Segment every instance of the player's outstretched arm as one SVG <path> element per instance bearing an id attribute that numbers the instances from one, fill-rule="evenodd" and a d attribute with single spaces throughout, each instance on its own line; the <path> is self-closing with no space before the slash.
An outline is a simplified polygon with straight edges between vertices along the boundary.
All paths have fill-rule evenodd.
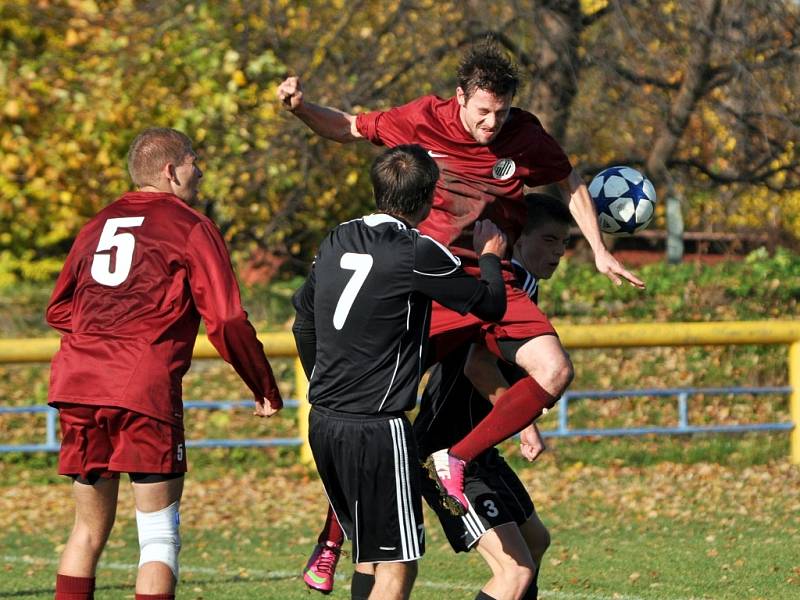
<path id="1" fill-rule="evenodd" d="M 337 109 L 318 105 L 305 100 L 299 78 L 293 76 L 286 79 L 278 86 L 277 95 L 283 107 L 288 110 L 300 119 L 317 134 L 328 139 L 342 143 L 348 143 L 364 138 L 357 130 L 355 116 Z"/>
<path id="2" fill-rule="evenodd" d="M 586 186 L 577 173 L 573 170 L 568 177 L 558 183 L 559 188 L 577 225 L 590 245 L 594 253 L 596 268 L 610 279 L 617 285 L 621 285 L 623 280 L 640 289 L 644 289 L 645 283 L 634 274 L 626 269 L 607 249 L 601 235 L 594 206 Z"/>

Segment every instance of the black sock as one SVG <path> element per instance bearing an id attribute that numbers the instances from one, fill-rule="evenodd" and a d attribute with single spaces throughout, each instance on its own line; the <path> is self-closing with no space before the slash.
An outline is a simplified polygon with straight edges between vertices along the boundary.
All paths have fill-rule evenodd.
<path id="1" fill-rule="evenodd" d="M 489 595 L 482 591 L 479 591 L 476 597 L 475 596 L 475 600 L 496 600 L 495 598 Z"/>
<path id="2" fill-rule="evenodd" d="M 366 600 L 374 587 L 375 577 L 373 574 L 367 574 L 356 571 L 354 571 L 352 576 L 351 585 L 351 600 Z"/>

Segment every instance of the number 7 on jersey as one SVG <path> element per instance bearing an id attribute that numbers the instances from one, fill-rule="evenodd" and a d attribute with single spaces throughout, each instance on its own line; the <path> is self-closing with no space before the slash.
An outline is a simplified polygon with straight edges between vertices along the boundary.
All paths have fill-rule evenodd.
<path id="1" fill-rule="evenodd" d="M 344 289 L 337 303 L 333 318 L 333 324 L 336 330 L 341 330 L 348 316 L 357 295 L 364 283 L 373 265 L 373 257 L 368 254 L 361 254 L 348 252 L 343 254 L 340 260 L 340 266 L 342 269 L 355 271 L 354 272 Z"/>

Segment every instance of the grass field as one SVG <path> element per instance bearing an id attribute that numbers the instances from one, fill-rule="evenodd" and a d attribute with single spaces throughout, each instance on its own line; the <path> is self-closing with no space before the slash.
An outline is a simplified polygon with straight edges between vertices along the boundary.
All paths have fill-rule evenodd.
<path id="1" fill-rule="evenodd" d="M 540 578 L 541 597 L 558 600 L 799 599 L 800 591 L 800 468 L 788 465 L 788 434 L 771 434 L 554 440 L 545 456 L 532 467 L 515 458 L 513 445 L 505 450 L 528 487 L 553 538 Z M 314 471 L 299 465 L 293 449 L 247 450 L 190 450 L 190 471 L 182 511 L 182 572 L 179 599 L 321 599 L 304 588 L 299 573 L 314 543 L 325 509 L 321 488 Z M 718 319 L 798 318 L 797 260 L 784 267 L 777 257 L 763 273 L 764 260 L 703 270 L 690 264 L 646 274 L 651 292 L 643 295 L 626 290 L 609 291 L 607 282 L 568 264 L 548 284 L 548 311 L 571 322 L 605 322 L 622 317 L 631 320 L 707 320 L 709 313 Z M 70 485 L 56 474 L 54 455 L 0 455 L 0 599 L 52 599 L 55 565 L 71 524 Z M 786 348 L 742 346 L 575 351 L 572 355 L 576 366 L 574 389 L 612 389 L 678 386 L 786 385 Z M 426 512 L 427 548 L 412 598 L 424 600 L 473 599 L 489 572 L 477 554 L 453 555 L 430 512 Z M 130 490 L 123 484 L 118 520 L 99 570 L 97 599 L 131 599 L 138 551 Z M 570 417 L 573 427 L 623 427 L 676 423 L 675 403 L 644 398 L 575 402 Z M 694 397 L 688 410 L 692 424 L 788 421 L 785 395 Z M 244 412 L 194 411 L 187 415 L 187 438 L 297 436 L 293 412 L 264 423 Z M 41 318 L 50 285 L 25 286 L 0 296 L 0 336 L 9 337 L 50 335 Z M 217 400 L 247 397 L 247 393 L 230 368 L 218 361 L 196 361 L 186 379 L 184 398 Z M 46 399 L 47 365 L 0 365 L 0 402 L 6 405 L 42 404 Z M 43 441 L 44 419 L 26 415 L 0 417 L 0 438 L 5 444 Z M 260 329 L 291 319 L 285 298 L 265 303 L 260 292 L 251 292 L 247 304 Z M 291 362 L 275 361 L 276 371 L 283 393 L 293 396 Z M 348 582 L 352 567 L 345 557 L 333 598 L 349 598 Z M 544 429 L 555 425 L 552 415 L 542 423 Z"/>
<path id="2" fill-rule="evenodd" d="M 616 466 L 625 459 L 599 458 L 599 464 L 562 463 L 568 445 L 561 443 L 534 466 L 524 466 L 512 457 L 554 538 L 539 579 L 543 599 L 674 599 L 707 598 L 792 599 L 800 596 L 800 470 L 780 458 L 760 465 L 679 464 L 659 461 L 643 466 Z M 325 509 L 320 486 L 312 470 L 290 463 L 284 452 L 251 450 L 247 451 L 194 451 L 196 467 L 188 480 L 182 510 L 182 580 L 179 598 L 308 599 L 316 596 L 305 589 L 298 575 L 312 546 Z M 0 598 L 52 598 L 56 561 L 72 520 L 68 483 L 53 483 L 50 456 L 35 467 L 4 462 L 1 474 L 6 485 L 0 489 Z M 426 512 L 427 549 L 412 598 L 429 599 L 472 599 L 489 573 L 477 554 L 453 555 L 431 513 Z M 100 567 L 97 598 L 131 598 L 138 544 L 129 486 L 123 485 L 117 523 Z M 349 559 L 343 559 L 334 598 L 348 598 Z M 767 442 L 771 436 L 754 436 L 750 443 Z"/>

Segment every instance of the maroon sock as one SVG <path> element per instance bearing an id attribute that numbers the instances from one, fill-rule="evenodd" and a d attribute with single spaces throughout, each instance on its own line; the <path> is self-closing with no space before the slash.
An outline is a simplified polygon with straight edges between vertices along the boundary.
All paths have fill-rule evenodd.
<path id="1" fill-rule="evenodd" d="M 337 545 L 342 546 L 344 539 L 344 535 L 340 525 L 332 509 L 329 504 L 324 527 L 318 538 L 318 543 L 322 544 L 326 542 L 331 542 Z"/>
<path id="2" fill-rule="evenodd" d="M 167 593 L 159 594 L 147 594 L 135 593 L 135 600 L 175 600 L 175 594 L 165 594 Z"/>
<path id="3" fill-rule="evenodd" d="M 59 574 L 57 574 L 55 594 L 55 600 L 93 600 L 94 596 L 95 582 L 95 577 L 75 577 Z"/>
<path id="4" fill-rule="evenodd" d="M 477 455 L 519 432 L 541 415 L 543 409 L 551 407 L 557 400 L 543 389 L 532 377 L 528 376 L 517 382 L 501 395 L 490 412 L 468 435 L 450 448 L 449 452 L 452 456 L 467 461 L 474 459 Z"/>

